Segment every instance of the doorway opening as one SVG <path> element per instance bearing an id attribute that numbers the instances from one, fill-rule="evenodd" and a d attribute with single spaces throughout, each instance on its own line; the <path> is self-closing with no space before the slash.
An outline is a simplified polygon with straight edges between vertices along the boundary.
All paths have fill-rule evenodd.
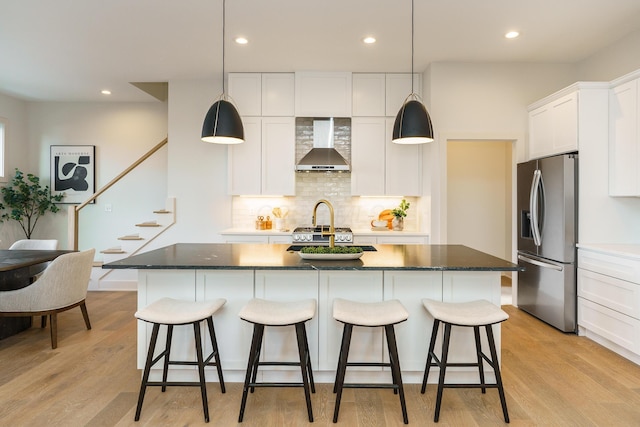
<path id="1" fill-rule="evenodd" d="M 513 140 L 448 140 L 447 145 L 447 242 L 451 244 L 461 244 L 490 254 L 503 259 L 511 260 L 513 247 L 512 227 L 513 181 Z M 511 304 L 511 274 L 507 271 L 503 275 L 503 303 Z"/>

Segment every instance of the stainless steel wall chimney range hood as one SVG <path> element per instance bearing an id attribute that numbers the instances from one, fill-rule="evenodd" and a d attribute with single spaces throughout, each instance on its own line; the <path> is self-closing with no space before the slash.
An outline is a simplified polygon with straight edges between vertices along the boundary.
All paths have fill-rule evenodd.
<path id="1" fill-rule="evenodd" d="M 350 165 L 334 147 L 334 121 L 332 117 L 325 119 L 313 119 L 313 148 L 305 155 L 301 159 L 296 166 L 296 171 L 350 171 Z"/>

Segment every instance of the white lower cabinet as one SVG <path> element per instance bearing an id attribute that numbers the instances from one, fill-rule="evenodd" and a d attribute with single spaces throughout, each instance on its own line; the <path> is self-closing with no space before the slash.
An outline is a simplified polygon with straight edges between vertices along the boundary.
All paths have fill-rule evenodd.
<path id="1" fill-rule="evenodd" d="M 398 299 L 410 313 L 408 320 L 395 326 L 395 331 L 401 370 L 406 371 L 420 371 L 424 370 L 429 342 L 434 320 L 428 315 L 421 302 L 423 298 L 442 300 L 442 272 L 384 271 L 384 300 Z M 385 343 L 384 360 L 388 362 L 388 351 Z"/>
<path id="2" fill-rule="evenodd" d="M 261 235 L 258 233 L 254 234 L 224 234 L 223 237 L 225 243 L 244 243 L 267 244 L 288 244 L 292 242 L 292 238 L 291 235 Z"/>
<path id="3" fill-rule="evenodd" d="M 298 301 L 308 299 L 318 300 L 318 273 L 314 271 L 264 271 L 258 270 L 255 274 L 255 297 L 263 299 L 285 302 Z M 266 327 L 264 332 L 263 347 L 260 360 L 294 362 L 299 360 L 296 334 L 293 325 L 283 327 Z M 306 323 L 306 328 L 313 370 L 318 370 L 318 315 Z M 270 367 L 271 370 L 295 369 L 299 372 L 300 367 Z"/>
<path id="4" fill-rule="evenodd" d="M 333 319 L 332 313 L 333 301 L 336 297 L 363 302 L 377 302 L 383 300 L 383 271 L 320 271 L 319 276 L 319 309 L 318 316 L 320 320 L 319 331 L 319 339 L 322 344 L 319 357 L 319 370 L 336 370 L 343 331 L 343 324 Z M 382 362 L 382 331 L 378 328 L 354 327 L 349 354 L 349 360 L 363 362 Z M 369 370 L 374 368 L 363 368 Z M 360 368 L 351 368 L 355 370 Z"/>
<path id="5" fill-rule="evenodd" d="M 580 249 L 578 263 L 578 320 L 579 334 L 588 337 L 610 349 L 635 362 L 640 364 L 640 260 L 636 260 L 617 256 Z"/>
<path id="6" fill-rule="evenodd" d="M 391 244 L 399 245 L 422 244 L 429 244 L 429 235 L 409 235 L 397 234 L 392 232 L 388 232 L 388 235 L 382 236 L 367 234 L 354 234 L 353 239 L 353 245 Z"/>

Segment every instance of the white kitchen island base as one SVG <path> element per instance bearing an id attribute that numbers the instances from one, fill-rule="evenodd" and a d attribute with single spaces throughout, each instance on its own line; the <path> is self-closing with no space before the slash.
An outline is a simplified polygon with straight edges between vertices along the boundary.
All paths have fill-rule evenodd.
<path id="1" fill-rule="evenodd" d="M 404 383 L 421 383 L 433 321 L 423 308 L 421 298 L 427 298 L 450 302 L 460 302 L 483 299 L 500 306 L 500 271 L 444 271 L 400 269 L 376 270 L 228 269 L 139 269 L 138 307 L 142 308 L 163 297 L 197 301 L 225 298 L 228 302 L 214 317 L 225 382 L 243 382 L 252 334 L 252 325 L 237 317 L 241 307 L 253 297 L 285 301 L 313 298 L 318 301 L 318 315 L 306 324 L 315 381 L 319 383 L 333 383 L 335 376 L 343 325 L 331 318 L 333 298 L 342 298 L 365 302 L 399 299 L 410 313 L 408 321 L 396 325 L 396 337 Z M 377 362 L 389 360 L 381 328 L 354 327 L 349 360 Z M 298 357 L 294 328 L 267 328 L 262 355 L 269 360 L 293 361 Z M 476 356 L 473 333 L 466 328 L 453 328 L 449 360 L 453 362 L 474 361 Z M 174 328 L 172 356 L 195 361 L 192 329 L 184 325 Z M 388 383 L 391 377 L 388 368 L 363 368 L 347 371 L 347 381 Z M 300 370 L 284 367 L 264 367 L 259 374 L 267 381 L 281 381 L 295 379 Z M 138 322 L 138 368 L 143 369 L 152 327 L 144 322 Z M 458 368 L 447 370 L 447 382 L 478 382 L 477 368 Z M 193 367 L 171 367 L 169 375 L 171 379 L 190 381 L 198 376 Z M 494 331 L 498 353 L 500 349 L 500 325 L 494 325 Z M 217 382 L 217 375 L 213 366 L 207 373 L 208 381 Z M 431 370 L 429 383 L 437 382 L 437 370 Z M 160 378 L 161 370 L 152 370 L 151 378 Z M 483 348 L 487 348 L 486 338 L 483 338 Z M 205 352 L 212 350 L 207 342 Z M 488 367 L 487 378 L 493 376 Z"/>

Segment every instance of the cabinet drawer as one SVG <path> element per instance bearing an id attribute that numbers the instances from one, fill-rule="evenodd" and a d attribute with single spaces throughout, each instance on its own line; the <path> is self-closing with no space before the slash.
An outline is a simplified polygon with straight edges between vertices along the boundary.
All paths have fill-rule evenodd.
<path id="1" fill-rule="evenodd" d="M 604 306 L 620 313 L 640 319 L 640 285 L 601 274 L 578 268 L 578 296 Z"/>
<path id="2" fill-rule="evenodd" d="M 400 245 L 409 244 L 428 244 L 428 238 L 421 236 L 377 236 L 377 244 L 402 244 Z"/>
<path id="3" fill-rule="evenodd" d="M 583 327 L 590 331 L 595 333 L 620 346 L 635 353 L 640 353 L 640 321 L 612 310 L 605 307 L 582 298 L 578 298 L 578 320 L 579 326 Z"/>
<path id="4" fill-rule="evenodd" d="M 578 267 L 582 269 L 588 270 L 627 281 L 636 283 L 640 283 L 640 261 L 632 259 L 595 252 L 582 249 L 578 251 Z"/>

